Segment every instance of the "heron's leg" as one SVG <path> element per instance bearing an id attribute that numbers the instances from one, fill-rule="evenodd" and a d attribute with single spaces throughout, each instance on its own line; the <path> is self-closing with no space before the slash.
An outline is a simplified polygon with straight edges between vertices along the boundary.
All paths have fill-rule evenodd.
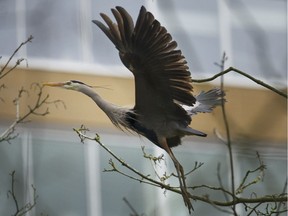
<path id="1" fill-rule="evenodd" d="M 163 138 L 159 139 L 158 137 L 158 140 L 162 148 L 168 153 L 172 160 L 176 169 L 176 170 L 178 177 L 181 191 L 184 202 L 187 207 L 189 211 L 190 214 L 192 209 L 193 210 L 194 210 L 190 199 L 189 197 L 189 193 L 187 190 L 185 178 L 184 171 L 182 166 L 178 161 L 174 155 L 170 147 L 168 146 L 166 138 Z"/>

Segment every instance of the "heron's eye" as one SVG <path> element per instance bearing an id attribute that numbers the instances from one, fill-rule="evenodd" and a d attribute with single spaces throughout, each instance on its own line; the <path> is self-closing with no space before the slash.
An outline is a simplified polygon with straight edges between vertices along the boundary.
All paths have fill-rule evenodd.
<path id="1" fill-rule="evenodd" d="M 73 82 L 70 81 L 66 82 L 66 85 L 71 85 L 72 83 Z"/>

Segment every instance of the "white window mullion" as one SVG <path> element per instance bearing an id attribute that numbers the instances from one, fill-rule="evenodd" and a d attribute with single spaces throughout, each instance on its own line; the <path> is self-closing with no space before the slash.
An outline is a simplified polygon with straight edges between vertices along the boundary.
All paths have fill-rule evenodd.
<path id="1" fill-rule="evenodd" d="M 33 184 L 33 187 L 37 188 L 37 187 L 34 183 L 34 174 L 33 169 L 34 167 L 33 162 L 33 158 L 32 139 L 31 134 L 28 130 L 23 133 L 22 142 L 22 160 L 23 180 L 23 189 L 24 187 L 23 193 L 24 197 L 23 198 L 25 204 L 28 203 L 34 204 L 32 203 L 36 200 L 34 200 L 34 191 L 32 187 Z M 36 215 L 35 210 L 35 208 L 32 208 L 25 216 Z"/>
<path id="2" fill-rule="evenodd" d="M 17 30 L 16 29 L 17 35 L 17 44 L 20 44 L 28 38 L 28 36 L 26 32 L 26 0 L 16 0 L 15 5 L 16 26 Z M 27 58 L 27 50 L 26 46 L 24 46 L 18 51 L 18 55 L 22 57 L 20 58 Z"/>
<path id="3" fill-rule="evenodd" d="M 81 42 L 82 60 L 89 63 L 93 62 L 92 41 L 92 27 L 93 25 L 91 21 L 92 20 L 91 9 L 91 0 L 81 0 L 80 2 L 79 0 L 80 8 L 80 28 Z"/>
<path id="4" fill-rule="evenodd" d="M 90 216 L 98 215 L 102 215 L 102 204 L 101 199 L 102 201 L 101 190 L 101 173 L 102 171 L 100 167 L 100 161 L 99 146 L 93 141 L 87 141 L 84 145 L 85 162 L 86 174 L 86 185 L 87 207 L 87 215 Z"/>
<path id="5" fill-rule="evenodd" d="M 232 20 L 231 12 L 231 8 L 229 8 L 230 0 L 218 0 L 218 4 L 219 14 L 218 12 L 219 23 L 220 51 L 220 56 L 222 56 L 224 51 L 228 57 L 228 58 L 225 63 L 226 66 L 232 66 L 233 64 L 233 56 L 232 47 L 231 28 L 231 18 Z"/>

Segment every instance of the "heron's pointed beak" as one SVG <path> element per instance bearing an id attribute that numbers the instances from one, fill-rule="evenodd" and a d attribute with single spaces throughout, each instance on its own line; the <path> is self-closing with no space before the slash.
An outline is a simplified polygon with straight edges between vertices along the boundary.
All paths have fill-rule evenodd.
<path id="1" fill-rule="evenodd" d="M 49 82 L 41 84 L 44 86 L 57 87 L 62 87 L 66 84 L 63 82 Z"/>

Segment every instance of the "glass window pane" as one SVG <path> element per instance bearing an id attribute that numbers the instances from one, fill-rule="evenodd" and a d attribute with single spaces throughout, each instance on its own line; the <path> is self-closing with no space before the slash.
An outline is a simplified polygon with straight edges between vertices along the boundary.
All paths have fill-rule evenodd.
<path id="1" fill-rule="evenodd" d="M 76 141 L 75 143 L 71 142 L 66 142 L 54 140 L 45 140 L 36 138 L 32 140 L 33 144 L 33 164 L 34 184 L 37 190 L 39 197 L 36 208 L 38 216 L 42 212 L 51 215 L 86 215 L 86 185 L 85 172 L 84 149 L 82 144 Z"/>
<path id="2" fill-rule="evenodd" d="M 7 0 L 4 0 L 0 1 L 0 43 L 1 41 L 0 48 L 0 56 L 4 56 L 5 55 L 10 56 L 16 48 L 17 46 L 17 39 L 16 20 L 15 5 L 15 1 Z"/>
<path id="3" fill-rule="evenodd" d="M 187 59 L 193 77 L 200 75 L 205 77 L 205 73 L 215 74 L 220 69 L 213 64 L 221 59 L 223 51 L 220 44 L 222 33 L 220 19 L 220 10 L 223 5 L 228 8 L 230 23 L 225 31 L 232 33 L 227 36 L 231 42 L 226 45 L 232 49 L 227 54 L 231 59 L 231 65 L 247 72 L 257 77 L 272 81 L 284 82 L 287 78 L 287 54 L 286 1 L 255 0 L 228 1 L 219 5 L 218 1 L 205 0 L 201 1 L 167 1 L 161 0 L 156 2 L 144 1 L 145 5 L 171 34 Z M 118 52 L 113 45 L 100 29 L 92 23 L 91 19 L 101 20 L 99 13 L 105 13 L 112 17 L 110 9 L 116 6 L 115 1 L 111 0 L 102 2 L 92 1 L 65 0 L 61 1 L 51 0 L 4 1 L 0 1 L 0 39 L 5 42 L 1 47 L 2 55 L 9 55 L 20 41 L 27 39 L 16 38 L 19 32 L 34 36 L 33 44 L 27 46 L 28 58 L 50 59 L 60 61 L 84 63 L 95 63 L 104 67 L 115 66 L 123 66 L 123 75 L 129 74 L 119 59 Z M 135 21 L 143 2 L 128 2 L 123 0 L 116 3 L 123 6 L 132 16 Z M 16 19 L 19 12 L 26 18 L 26 26 L 19 26 Z M 25 8 L 21 8 L 19 2 L 25 3 Z M 116 71 L 115 74 L 122 74 Z M 14 42 L 15 46 L 10 45 Z"/>
<path id="4" fill-rule="evenodd" d="M 284 82 L 287 78 L 287 40 L 286 17 L 286 1 L 271 1 L 265 0 L 260 3 L 256 0 L 250 1 L 231 1 L 230 8 L 232 14 L 232 45 L 234 66 L 260 78 L 271 81 L 280 81 Z"/>
<path id="5" fill-rule="evenodd" d="M 193 77 L 193 74 L 206 72 L 217 71 L 218 69 L 213 63 L 219 59 L 220 49 L 219 45 L 218 12 L 217 1 L 203 0 L 205 1 L 187 1 L 183 0 L 177 1 L 169 1 L 161 0 L 156 2 L 159 10 L 163 19 L 162 25 L 164 25 L 171 34 L 173 38 L 178 44 L 178 48 L 181 49 L 187 61 Z"/>
<path id="6" fill-rule="evenodd" d="M 79 23 L 79 10 L 78 1 L 74 0 L 64 0 L 60 1 L 54 0 L 49 1 L 45 0 L 26 0 L 27 31 L 26 29 L 27 34 L 34 36 L 33 45 L 28 47 L 28 57 L 33 58 L 47 58 L 57 60 L 81 60 L 81 52 L 80 47 L 81 43 Z"/>
<path id="7" fill-rule="evenodd" d="M 24 196 L 22 176 L 23 176 L 23 163 L 21 159 L 22 157 L 22 142 L 19 137 L 10 142 L 11 144 L 4 142 L 0 142 L 0 171 L 1 169 L 0 176 L 0 215 L 12 215 L 15 209 L 15 205 L 11 196 L 7 197 L 8 190 L 11 190 L 11 178 L 10 174 L 15 170 L 15 189 L 17 192 L 18 202 L 22 204 Z M 0 126 L 0 135 L 6 128 Z"/>
<path id="8" fill-rule="evenodd" d="M 85 152 L 86 144 L 81 144 L 78 139 L 66 139 L 73 136 L 72 132 L 62 131 L 55 131 L 40 129 L 32 135 L 23 134 L 10 144 L 0 143 L 0 167 L 2 171 L 0 177 L 2 191 L 9 191 L 11 184 L 9 173 L 16 169 L 16 184 L 17 194 L 21 202 L 30 185 L 25 185 L 25 179 L 31 175 L 30 181 L 36 187 L 38 198 L 36 210 L 37 215 L 43 214 L 80 215 L 87 215 L 89 198 L 88 193 L 94 193 L 96 197 L 102 197 L 102 215 L 131 215 L 131 210 L 123 200 L 124 196 L 140 214 L 153 215 L 165 215 L 166 210 L 173 215 L 187 215 L 187 210 L 180 195 L 158 188 L 132 180 L 115 172 L 101 172 L 105 169 L 110 169 L 109 162 L 111 156 L 103 148 L 96 149 L 99 153 L 99 164 L 100 170 L 97 174 L 101 179 L 99 190 L 94 190 L 87 185 L 87 156 Z M 192 139 L 185 139 L 182 145 L 174 149 L 174 153 L 183 166 L 186 172 L 194 168 L 195 161 L 205 163 L 202 167 L 191 174 L 187 179 L 188 185 L 193 186 L 207 185 L 216 187 L 220 185 L 217 179 L 217 165 L 221 163 L 220 175 L 224 186 L 229 189 L 230 177 L 226 145 L 214 143 L 201 143 Z M 145 145 L 145 152 L 157 156 L 165 152 L 158 149 L 156 154 L 155 147 L 145 139 L 141 139 L 137 136 L 101 133 L 101 141 L 122 159 L 141 172 L 154 178 L 155 174 L 150 161 L 144 158 L 140 147 Z M 287 166 L 286 149 L 262 147 L 259 152 L 266 167 L 264 180 L 246 189 L 242 195 L 244 197 L 250 197 L 251 193 L 255 192 L 259 195 L 282 193 L 287 174 Z M 234 146 L 233 150 L 234 154 L 236 187 L 237 187 L 247 171 L 255 169 L 259 164 L 255 150 L 249 150 Z M 0 196 L 0 212 L 4 215 L 10 215 L 14 207 L 12 200 L 7 198 L 6 193 L 2 192 Z M 199 201 L 194 204 L 196 214 L 215 215 L 214 207 Z M 222 192 L 204 189 L 196 189 L 192 191 L 196 195 L 209 194 L 210 199 L 225 200 Z M 165 153 L 165 163 L 157 167 L 161 171 L 167 171 L 168 175 L 176 171 L 169 157 Z M 32 145 L 32 154 L 28 155 L 30 163 L 25 162 L 25 144 Z M 115 166 L 125 173 L 135 176 L 114 159 Z M 172 185 L 178 185 L 178 179 L 173 177 L 167 181 Z M 249 175 L 248 181 L 253 180 L 259 173 Z M 166 205 L 167 209 L 158 208 L 162 205 Z M 33 166 L 26 167 L 29 163 Z"/>
<path id="9" fill-rule="evenodd" d="M 96 25 L 91 22 L 93 35 L 93 42 L 92 49 L 94 57 L 93 62 L 103 65 L 103 64 L 108 66 L 115 65 L 119 65 L 123 66 L 123 70 L 127 70 L 121 61 L 119 57 L 118 52 L 114 45 L 100 29 Z M 126 9 L 128 13 L 132 16 L 134 22 L 136 22 L 137 16 L 138 16 L 141 5 L 145 4 L 145 0 L 144 2 L 134 1 L 129 1 L 121 0 L 116 3 L 112 0 L 105 1 L 91 1 L 92 9 L 92 19 L 101 21 L 101 22 L 105 23 L 99 14 L 102 13 L 106 14 L 115 22 L 116 22 L 112 13 L 110 9 L 115 7 L 119 5 Z"/>

